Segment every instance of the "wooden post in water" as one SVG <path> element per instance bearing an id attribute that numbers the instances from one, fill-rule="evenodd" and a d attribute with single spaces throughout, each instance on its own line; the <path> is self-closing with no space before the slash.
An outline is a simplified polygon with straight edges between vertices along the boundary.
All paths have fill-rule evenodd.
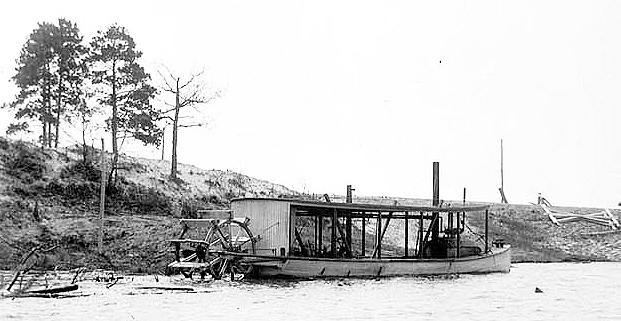
<path id="1" fill-rule="evenodd" d="M 101 161 L 100 166 L 101 176 L 100 199 L 100 209 L 98 243 L 98 249 L 99 253 L 103 253 L 103 236 L 104 222 L 103 222 L 105 207 L 105 190 L 106 180 L 105 157 L 105 149 L 104 140 L 102 137 L 101 142 Z"/>

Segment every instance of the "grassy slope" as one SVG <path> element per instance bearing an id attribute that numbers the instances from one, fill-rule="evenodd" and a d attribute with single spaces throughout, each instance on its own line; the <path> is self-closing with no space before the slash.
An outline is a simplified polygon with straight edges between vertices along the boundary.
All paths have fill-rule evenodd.
<path id="1" fill-rule="evenodd" d="M 232 171 L 204 170 L 183 164 L 179 164 L 179 182 L 171 182 L 168 177 L 170 162 L 122 156 L 117 188 L 107 190 L 105 230 L 104 239 L 105 255 L 97 255 L 97 238 L 99 210 L 99 171 L 91 167 L 82 168 L 76 165 L 80 156 L 74 151 L 47 149 L 43 150 L 28 143 L 16 142 L 0 137 L 0 269 L 12 268 L 20 258 L 34 246 L 46 247 L 58 243 L 58 248 L 47 255 L 42 255 L 39 264 L 47 268 L 57 267 L 64 269 L 82 266 L 120 269 L 138 272 L 161 270 L 171 258 L 169 244 L 166 240 L 175 237 L 179 232 L 178 218 L 195 216 L 196 209 L 226 208 L 231 197 L 258 196 L 273 197 L 296 193 L 283 186 L 256 179 Z"/>
<path id="2" fill-rule="evenodd" d="M 209 171 L 186 165 L 180 165 L 180 184 L 167 179 L 169 162 L 126 157 L 121 158 L 123 170 L 119 171 L 119 182 L 116 190 L 108 190 L 104 243 L 105 255 L 97 255 L 97 227 L 99 187 L 98 182 L 99 172 L 92 168 L 83 169 L 75 166 L 78 155 L 70 151 L 42 150 L 26 143 L 11 141 L 0 137 L 0 269 L 12 268 L 23 254 L 33 247 L 60 244 L 57 249 L 41 257 L 39 264 L 48 268 L 71 268 L 81 266 L 119 269 L 137 272 L 161 270 L 171 258 L 168 240 L 179 232 L 178 217 L 192 217 L 198 208 L 227 208 L 230 197 L 249 196 L 275 196 L 295 193 L 282 186 L 251 178 L 234 172 L 213 170 Z M 584 223 L 573 223 L 557 227 L 533 206 L 493 204 L 491 214 L 491 239 L 502 237 L 514 246 L 513 255 L 515 261 L 606 260 L 621 260 L 621 234 L 584 235 L 609 229 Z M 399 223 L 392 222 L 386 236 L 387 248 L 397 248 L 402 242 Z M 483 218 L 474 216 L 467 220 L 473 231 L 481 233 L 483 225 Z M 392 203 L 394 199 L 380 198 L 356 198 L 355 202 L 375 202 Z M 426 204 L 429 200 L 411 199 L 395 199 L 401 204 Z M 574 208 L 569 209 L 588 213 L 589 209 Z M 372 235 L 368 235 L 367 242 L 372 242 Z"/>

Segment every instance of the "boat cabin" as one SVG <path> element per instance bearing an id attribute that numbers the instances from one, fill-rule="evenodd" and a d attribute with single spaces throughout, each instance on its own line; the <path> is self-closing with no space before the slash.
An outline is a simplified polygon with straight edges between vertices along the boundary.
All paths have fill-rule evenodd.
<path id="1" fill-rule="evenodd" d="M 488 205 L 442 207 L 438 206 L 382 205 L 347 202 L 345 203 L 289 199 L 261 198 L 240 198 L 231 201 L 231 209 L 234 216 L 247 218 L 249 228 L 258 240 L 255 245 L 256 254 L 283 257 L 347 258 L 355 259 L 368 258 L 378 259 L 389 258 L 456 258 L 488 253 L 488 240 L 487 225 Z M 465 245 L 461 235 L 464 231 L 466 216 L 477 213 L 484 214 L 486 223 L 483 249 L 475 246 Z M 395 239 L 402 240 L 402 244 L 394 244 Z"/>

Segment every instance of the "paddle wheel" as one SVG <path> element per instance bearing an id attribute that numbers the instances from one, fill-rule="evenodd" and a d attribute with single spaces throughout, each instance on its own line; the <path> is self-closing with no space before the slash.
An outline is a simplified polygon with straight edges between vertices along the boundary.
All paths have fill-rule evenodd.
<path id="1" fill-rule="evenodd" d="M 209 273 L 214 280 L 229 276 L 231 280 L 240 280 L 252 271 L 252 265 L 245 261 L 243 254 L 255 254 L 258 237 L 254 236 L 248 226 L 249 218 L 235 218 L 230 216 L 231 211 L 217 211 L 218 214 L 222 213 L 229 214 L 229 218 L 223 219 L 218 218 L 198 219 L 182 219 L 183 230 L 178 239 L 169 240 L 175 247 L 175 261 L 167 265 L 170 272 L 178 271 L 190 279 L 194 273 L 199 273 L 202 279 Z M 214 216 L 223 216 L 221 215 L 214 215 L 215 211 L 204 211 Z"/>

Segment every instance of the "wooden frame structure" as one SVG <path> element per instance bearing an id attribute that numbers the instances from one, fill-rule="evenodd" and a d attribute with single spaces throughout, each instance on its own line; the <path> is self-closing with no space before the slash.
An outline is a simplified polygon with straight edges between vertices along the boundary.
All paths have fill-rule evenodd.
<path id="1" fill-rule="evenodd" d="M 479 211 L 488 216 L 488 206 L 466 206 L 452 207 L 381 205 L 346 203 L 334 203 L 291 200 L 290 205 L 291 238 L 288 253 L 293 256 L 327 258 L 383 258 L 382 244 L 390 223 L 399 220 L 403 220 L 403 245 L 404 253 L 391 257 L 408 258 L 434 258 L 461 257 L 472 252 L 465 252 L 460 236 L 464 230 L 465 213 Z M 367 248 L 368 224 L 375 224 L 375 235 L 372 248 Z M 353 246 L 353 235 L 351 225 L 357 225 L 360 231 L 359 248 Z M 410 242 L 409 231 L 411 225 L 415 225 L 418 231 L 414 247 Z M 310 225 L 313 232 L 309 235 L 303 235 L 301 228 Z M 489 249 L 487 238 L 484 243 L 486 253 Z"/>
<path id="2" fill-rule="evenodd" d="M 540 195 L 538 196 L 538 204 L 548 216 L 552 222 L 558 226 L 563 223 L 582 221 L 609 227 L 615 230 L 621 228 L 621 226 L 617 218 L 611 213 L 609 209 L 605 208 L 602 211 L 585 214 L 581 214 L 564 211 L 554 210 L 550 202 Z"/>

